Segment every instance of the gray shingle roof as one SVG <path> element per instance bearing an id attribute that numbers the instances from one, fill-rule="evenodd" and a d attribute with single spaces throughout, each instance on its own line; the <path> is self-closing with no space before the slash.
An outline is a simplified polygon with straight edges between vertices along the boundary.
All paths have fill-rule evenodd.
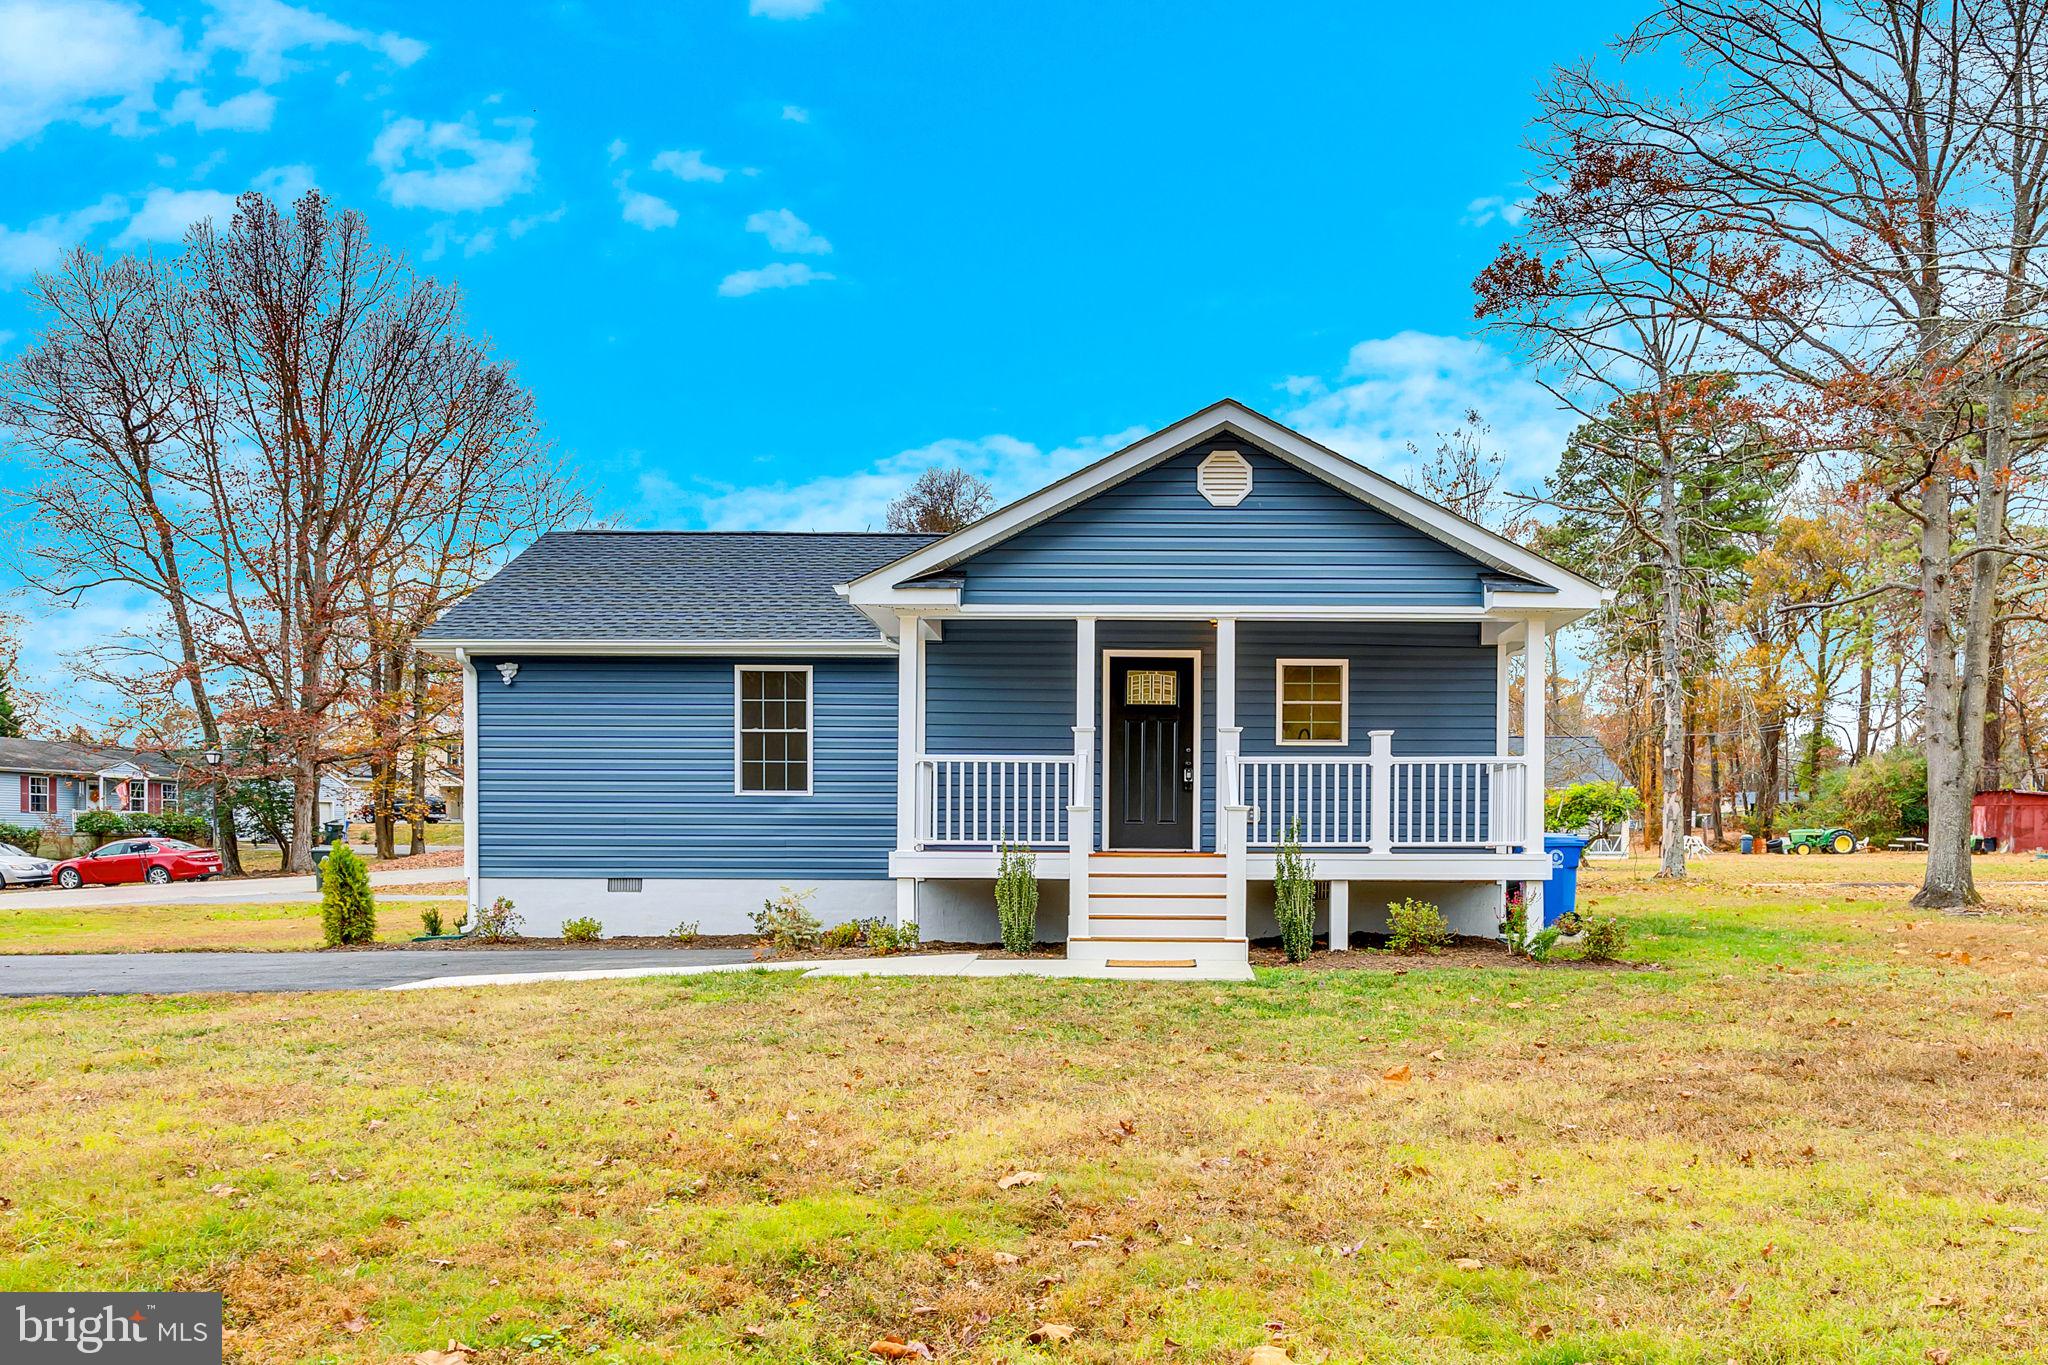
<path id="1" fill-rule="evenodd" d="M 733 640 L 866 640 L 879 638 L 877 628 L 835 593 L 832 587 L 881 566 L 937 538 L 928 534 L 578 531 L 548 533 L 424 632 L 428 641 Z"/>
<path id="2" fill-rule="evenodd" d="M 17 738 L 0 738 L 0 772 L 70 775 L 96 773 L 126 761 L 154 775 L 177 777 L 181 771 L 178 764 L 160 755 L 121 748 L 79 745 L 68 742 Z"/>

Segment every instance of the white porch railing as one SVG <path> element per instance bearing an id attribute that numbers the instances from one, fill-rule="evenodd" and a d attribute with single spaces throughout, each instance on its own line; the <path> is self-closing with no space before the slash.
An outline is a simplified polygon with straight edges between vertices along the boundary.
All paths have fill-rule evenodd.
<path id="1" fill-rule="evenodd" d="M 1239 757 L 1239 800 L 1248 810 L 1248 847 L 1276 847 L 1293 828 L 1303 848 L 1354 849 L 1378 855 L 1410 849 L 1480 848 L 1503 852 L 1525 841 L 1527 764 L 1520 756 L 1400 757 L 1377 752 L 1364 757 Z"/>
<path id="2" fill-rule="evenodd" d="M 924 847 L 992 847 L 1009 843 L 1048 848 L 1068 843 L 1068 807 L 1074 803 L 1075 758 L 1071 755 L 1025 755 L 1021 756 L 951 755 L 920 757 L 915 764 L 918 793 L 917 841 Z"/>

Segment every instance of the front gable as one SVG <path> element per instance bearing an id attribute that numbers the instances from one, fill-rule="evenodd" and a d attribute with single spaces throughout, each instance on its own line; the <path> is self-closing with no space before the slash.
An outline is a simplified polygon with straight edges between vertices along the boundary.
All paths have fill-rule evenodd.
<path id="1" fill-rule="evenodd" d="M 840 592 L 886 632 L 893 633 L 898 615 L 1041 608 L 1197 615 L 1248 607 L 1334 612 L 1482 614 L 1501 604 L 1514 616 L 1534 609 L 1564 623 L 1600 606 L 1608 596 L 1600 586 L 1233 401 L 1225 399 L 962 529 L 842 585 Z M 1236 451 L 1245 464 L 1226 457 L 1205 491 L 1198 473 L 1207 458 L 1220 451 Z"/>
<path id="2" fill-rule="evenodd" d="M 1236 434 L 1215 435 L 947 568 L 946 575 L 959 580 L 963 605 L 1108 603 L 1113 604 L 1359 606 L 1481 606 L 1484 580 L 1498 570 L 1388 515 Z M 1251 490 L 1233 505 L 1212 503 L 1198 485 L 1198 469 L 1211 451 L 1237 451 L 1250 464 Z"/>

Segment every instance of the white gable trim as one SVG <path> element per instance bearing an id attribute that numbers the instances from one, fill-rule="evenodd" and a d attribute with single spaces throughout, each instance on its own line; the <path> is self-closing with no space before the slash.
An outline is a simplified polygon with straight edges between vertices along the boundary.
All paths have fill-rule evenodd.
<path id="1" fill-rule="evenodd" d="M 1389 479 L 1232 400 L 1222 400 L 960 530 L 846 584 L 848 600 L 857 607 L 878 607 L 899 599 L 907 581 L 935 573 L 1078 505 L 1099 492 L 1220 433 L 1233 433 L 1319 477 L 1382 512 L 1498 570 L 1542 584 L 1553 592 L 1525 594 L 1528 609 L 1582 614 L 1600 606 L 1609 595 L 1600 586 L 1436 504 Z"/>

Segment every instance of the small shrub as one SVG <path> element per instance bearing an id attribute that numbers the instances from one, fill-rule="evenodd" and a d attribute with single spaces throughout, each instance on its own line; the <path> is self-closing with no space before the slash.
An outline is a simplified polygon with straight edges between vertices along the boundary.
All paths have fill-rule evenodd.
<path id="1" fill-rule="evenodd" d="M 1039 892 L 1035 869 L 1035 853 L 1023 846 L 1005 846 L 1001 849 L 998 875 L 995 888 L 1001 941 L 1006 951 L 1021 954 L 1030 953 L 1036 941 L 1036 920 Z"/>
<path id="2" fill-rule="evenodd" d="M 585 943 L 597 941 L 602 935 L 602 925 L 597 919 L 586 916 L 565 920 L 562 926 L 562 937 L 567 943 Z"/>
<path id="3" fill-rule="evenodd" d="M 523 918 L 516 911 L 514 902 L 508 897 L 495 898 L 492 904 L 477 911 L 475 930 L 476 936 L 485 942 L 497 942 L 518 937 Z"/>
<path id="4" fill-rule="evenodd" d="M 764 901 L 763 908 L 752 916 L 754 929 L 775 949 L 785 951 L 803 951 L 817 946 L 823 932 L 821 923 L 808 907 L 814 891 L 797 891 L 785 886 L 776 898 Z"/>
<path id="5" fill-rule="evenodd" d="M 41 843 L 43 831 L 37 827 L 0 823 L 0 843 L 12 844 L 30 855 L 35 855 Z"/>
<path id="6" fill-rule="evenodd" d="M 914 923 L 899 926 L 888 920 L 874 918 L 858 922 L 861 940 L 878 955 L 890 955 L 916 948 L 919 941 L 919 927 Z"/>
<path id="7" fill-rule="evenodd" d="M 1606 961 L 1618 960 L 1627 945 L 1627 929 L 1623 922 L 1613 916 L 1582 916 L 1583 932 L 1582 955 L 1589 960 Z"/>
<path id="8" fill-rule="evenodd" d="M 439 907 L 428 907 L 421 912 L 423 931 L 427 936 L 437 937 L 443 935 L 443 918 Z"/>
<path id="9" fill-rule="evenodd" d="M 679 944 L 686 945 L 696 942 L 701 936 L 700 921 L 683 921 L 667 932 L 667 937 Z"/>
<path id="10" fill-rule="evenodd" d="M 336 846 L 321 865 L 322 917 L 324 937 L 328 947 L 373 941 L 376 926 L 374 896 L 369 883 L 367 865 L 353 849 L 344 844 Z"/>
<path id="11" fill-rule="evenodd" d="M 117 812 L 97 809 L 78 812 L 74 824 L 75 832 L 91 839 L 95 846 L 108 840 L 128 833 L 125 818 Z"/>
<path id="12" fill-rule="evenodd" d="M 1280 930 L 1283 950 L 1288 960 L 1298 962 L 1306 959 L 1313 949 L 1315 876 L 1313 864 L 1304 857 L 1299 842 L 1299 824 L 1290 823 L 1284 839 L 1277 852 L 1274 888 L 1276 920 Z"/>
<path id="13" fill-rule="evenodd" d="M 862 925 L 858 922 L 846 922 L 831 927 L 824 932 L 820 940 L 823 947 L 832 950 L 842 950 L 852 948 L 861 940 L 863 932 Z"/>
<path id="14" fill-rule="evenodd" d="M 1452 937 L 1446 920 L 1437 906 L 1430 902 L 1410 898 L 1389 904 L 1389 949 L 1398 952 L 1436 952 L 1449 945 Z"/>
<path id="15" fill-rule="evenodd" d="M 199 843 L 207 841 L 211 838 L 211 827 L 207 819 L 201 816 L 173 810 L 154 813 L 138 813 L 122 817 L 123 832 L 132 835 L 153 835 Z"/>

